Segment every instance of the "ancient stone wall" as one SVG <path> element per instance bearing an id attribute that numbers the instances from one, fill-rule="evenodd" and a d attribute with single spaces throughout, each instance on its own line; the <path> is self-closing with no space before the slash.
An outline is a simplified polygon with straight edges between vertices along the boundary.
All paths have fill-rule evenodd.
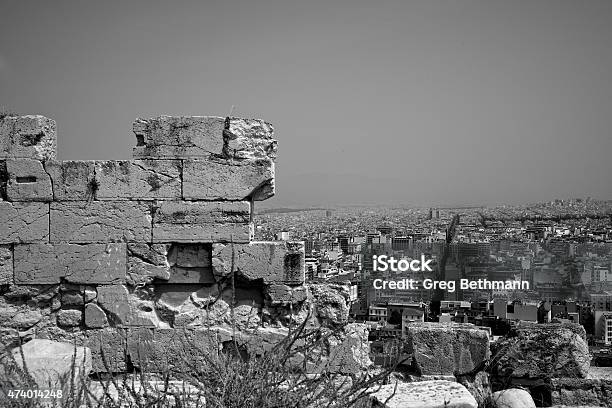
<path id="1" fill-rule="evenodd" d="M 192 337 L 200 344 L 224 345 L 239 330 L 259 328 L 271 338 L 280 337 L 289 323 L 313 317 L 313 324 L 346 324 L 348 291 L 306 287 L 303 242 L 253 242 L 253 202 L 274 196 L 274 164 L 277 148 L 272 126 L 263 120 L 213 117 L 161 117 L 137 120 L 133 127 L 136 143 L 131 160 L 56 161 L 56 123 L 42 116 L 19 116 L 0 119 L 0 340 L 13 347 L 18 339 L 41 338 L 89 344 L 94 355 L 94 370 L 104 371 L 101 353 L 106 348 L 106 357 L 119 372 L 131 364 L 138 365 L 138 356 L 174 347 L 178 328 L 198 329 L 179 334 Z"/>

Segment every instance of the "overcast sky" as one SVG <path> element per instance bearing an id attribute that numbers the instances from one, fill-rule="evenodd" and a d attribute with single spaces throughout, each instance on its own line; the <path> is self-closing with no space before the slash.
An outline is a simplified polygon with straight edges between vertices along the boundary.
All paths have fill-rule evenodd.
<path id="1" fill-rule="evenodd" d="M 56 1 L 0 0 L 0 104 L 19 113 L 40 113 L 58 121 L 59 159 L 129 159 L 135 140 L 130 128 L 134 118 L 170 114 L 227 116 L 233 104 L 237 116 L 262 118 L 274 124 L 279 145 L 276 197 L 265 204 L 273 206 L 361 204 L 424 205 L 520 203 L 574 197 L 612 199 L 612 1 L 514 1 L 431 1 L 317 1 Z"/>

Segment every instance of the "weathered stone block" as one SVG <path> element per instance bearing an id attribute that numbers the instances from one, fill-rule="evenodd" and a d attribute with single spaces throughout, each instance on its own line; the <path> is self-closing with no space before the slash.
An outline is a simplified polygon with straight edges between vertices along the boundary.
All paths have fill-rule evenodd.
<path id="1" fill-rule="evenodd" d="M 239 275 L 249 280 L 263 280 L 264 284 L 275 283 L 302 284 L 305 279 L 304 246 L 303 242 L 277 241 L 279 242 L 254 242 L 243 245 L 213 244 L 213 270 L 216 275 L 225 276 L 231 273 L 232 264 Z"/>
<path id="2" fill-rule="evenodd" d="M 168 327 L 167 323 L 161 321 L 157 315 L 152 301 L 143 300 L 134 295 L 129 293 L 128 289 L 123 285 L 106 285 L 97 287 L 97 302 L 100 307 L 107 312 L 111 321 L 114 321 L 115 326 L 135 326 L 158 327 Z"/>
<path id="3" fill-rule="evenodd" d="M 402 408 L 407 407 L 430 408 L 477 408 L 478 405 L 475 399 L 464 386 L 455 382 L 440 380 L 432 380 L 410 383 L 402 383 L 383 385 L 379 387 L 374 387 L 370 396 L 374 407 L 389 408 Z"/>
<path id="4" fill-rule="evenodd" d="M 30 159 L 9 159 L 0 164 L 5 166 L 5 172 L 6 181 L 4 195 L 8 201 L 51 201 L 53 197 L 50 176 L 45 172 L 42 161 Z"/>
<path id="5" fill-rule="evenodd" d="M 138 119 L 133 123 L 133 128 L 137 141 L 137 145 L 133 150 L 133 158 L 174 158 L 207 157 L 211 154 L 221 154 L 223 147 L 223 131 L 225 124 L 224 118 L 218 117 L 194 116 L 186 117 L 161 116 L 151 119 Z"/>
<path id="6" fill-rule="evenodd" d="M 48 241 L 49 237 L 49 204 L 33 202 L 31 203 L 13 203 L 5 201 L 0 201 L 0 243 L 22 243 Z"/>
<path id="7" fill-rule="evenodd" d="M 0 285 L 13 284 L 13 252 L 11 247 L 7 245 L 0 245 Z"/>
<path id="8" fill-rule="evenodd" d="M 148 242 L 151 238 L 151 207 L 148 203 L 132 201 L 119 201 L 115 202 L 107 201 L 91 201 L 87 202 L 51 202 L 50 219 L 51 231 L 50 242 L 63 242 L 82 243 L 139 241 Z"/>
<path id="9" fill-rule="evenodd" d="M 265 292 L 272 305 L 286 304 L 293 303 L 293 304 L 302 302 L 306 300 L 309 292 L 305 286 L 292 287 L 284 284 L 271 284 L 265 287 Z"/>
<path id="10" fill-rule="evenodd" d="M 551 402 L 553 406 L 560 405 L 568 407 L 608 407 L 611 405 L 612 385 L 612 379 L 608 378 L 593 378 L 583 379 L 572 377 L 564 377 L 560 378 L 552 378 L 550 382 L 550 390 Z"/>
<path id="11" fill-rule="evenodd" d="M 168 261 L 168 252 L 169 244 L 129 243 L 127 247 L 128 251 L 128 268 L 127 273 L 128 279 L 128 283 L 134 286 L 147 284 L 153 282 L 154 279 L 159 279 L 167 281 L 170 277 L 170 265 Z"/>
<path id="12" fill-rule="evenodd" d="M 104 329 L 90 330 L 86 331 L 86 340 L 85 345 L 90 348 L 92 354 L 93 372 L 101 373 L 110 372 L 108 373 L 124 372 L 127 368 L 127 334 L 125 329 L 109 328 L 102 328 Z"/>
<path id="13" fill-rule="evenodd" d="M 190 200 L 245 200 L 249 199 L 258 200 L 264 200 L 273 196 L 275 191 L 274 178 L 274 163 L 268 159 L 239 161 L 216 158 L 212 158 L 205 160 L 185 160 L 183 174 L 183 198 Z"/>
<path id="14" fill-rule="evenodd" d="M 94 179 L 94 161 L 61 161 L 51 160 L 44 163 L 45 170 L 51 178 L 54 200 L 59 201 L 84 201 L 94 199 L 97 186 Z"/>
<path id="15" fill-rule="evenodd" d="M 407 324 L 405 341 L 409 350 L 414 356 L 413 361 L 419 374 L 424 375 L 463 375 L 473 371 L 490 358 L 489 338 L 488 333 L 472 325 L 464 324 L 424 323 Z"/>
<path id="16" fill-rule="evenodd" d="M 246 202 L 169 202 L 163 202 L 153 215 L 153 242 L 198 242 L 202 243 L 217 242 L 228 242 L 232 241 L 238 243 L 249 242 L 252 236 L 252 225 L 250 221 L 250 204 Z"/>
<path id="17" fill-rule="evenodd" d="M 28 115 L 26 116 L 8 116 L 0 120 L 0 159 L 5 158 L 28 158 L 41 160 L 45 160 L 55 158 L 56 154 L 56 124 L 54 120 L 38 115 Z"/>
<path id="18" fill-rule="evenodd" d="M 59 326 L 72 327 L 79 327 L 82 321 L 83 314 L 81 310 L 71 309 L 66 309 L 64 310 L 60 310 L 57 315 L 57 323 Z"/>
<path id="19" fill-rule="evenodd" d="M 121 243 L 76 245 L 70 244 L 33 244 L 15 245 L 14 251 L 15 277 L 15 284 L 46 284 L 59 283 L 62 278 L 73 283 L 102 284 L 117 283 L 125 281 L 126 265 L 126 245 Z"/>
<path id="20" fill-rule="evenodd" d="M 225 157 L 235 159 L 256 159 L 267 158 L 272 160 L 276 160 L 277 148 L 277 141 L 273 139 L 273 128 L 271 124 L 262 120 L 256 119 L 230 118 L 223 133 L 224 139 L 224 143 L 223 152 Z"/>
<path id="21" fill-rule="evenodd" d="M 92 329 L 99 328 L 103 328 L 109 325 L 107 317 L 105 313 L 97 304 L 93 303 L 89 303 L 85 306 L 84 317 L 85 326 Z"/>
<path id="22" fill-rule="evenodd" d="M 100 200 L 135 199 L 181 199 L 181 160 L 145 160 L 112 160 L 95 162 L 96 179 L 98 186 L 95 197 Z"/>
<path id="23" fill-rule="evenodd" d="M 572 377 L 583 378 L 587 376 L 591 358 L 585 336 L 585 330 L 583 326 L 576 324 L 521 324 L 508 335 L 495 343 L 493 362 L 490 372 L 495 378 L 519 378 L 538 379 L 554 377 Z"/>

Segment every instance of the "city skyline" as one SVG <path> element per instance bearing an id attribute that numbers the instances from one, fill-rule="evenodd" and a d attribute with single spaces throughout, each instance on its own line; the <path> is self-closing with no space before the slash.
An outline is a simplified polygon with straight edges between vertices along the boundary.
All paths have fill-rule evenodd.
<path id="1" fill-rule="evenodd" d="M 123 158 L 136 141 L 130 127 L 135 117 L 151 117 L 163 114 L 227 114 L 265 119 L 275 125 L 279 148 L 277 195 L 263 207 L 368 205 L 439 206 L 520 204 L 578 197 L 611 200 L 612 148 L 610 104 L 612 89 L 608 76 L 612 69 L 612 4 L 601 0 L 580 4 L 569 1 L 516 2 L 484 1 L 440 2 L 315 2 L 289 4 L 285 2 L 184 2 L 179 6 L 154 2 L 80 4 L 72 1 L 52 2 L 8 2 L 4 5 L 0 57 L 0 104 L 21 114 L 40 113 L 58 122 L 58 152 L 61 159 Z"/>

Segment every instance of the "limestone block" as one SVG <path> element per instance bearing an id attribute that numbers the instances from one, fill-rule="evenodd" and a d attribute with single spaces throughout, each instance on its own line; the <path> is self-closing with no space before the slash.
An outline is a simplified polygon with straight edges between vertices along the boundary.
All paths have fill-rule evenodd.
<path id="1" fill-rule="evenodd" d="M 223 133 L 224 141 L 223 152 L 225 157 L 235 159 L 259 159 L 266 158 L 272 160 L 276 160 L 277 148 L 277 141 L 273 139 L 273 134 L 274 130 L 271 124 L 259 119 L 230 118 Z"/>
<path id="2" fill-rule="evenodd" d="M 515 388 L 511 388 L 495 392 L 492 395 L 492 401 L 495 408 L 536 408 L 534 401 L 530 394 L 526 390 Z"/>
<path id="3" fill-rule="evenodd" d="M 161 160 L 145 159 L 143 160 L 118 160 L 97 161 L 95 165 L 96 180 L 98 184 L 96 195 L 97 200 L 138 199 L 181 199 L 181 160 Z"/>
<path id="4" fill-rule="evenodd" d="M 379 387 L 374 387 L 373 392 L 370 397 L 375 407 L 394 408 L 416 407 L 421 408 L 477 408 L 478 405 L 475 399 L 467 390 L 464 386 L 455 382 L 440 380 L 433 380 L 410 383 L 401 383 L 393 384 L 383 385 Z"/>
<path id="5" fill-rule="evenodd" d="M 104 285 L 97 288 L 98 295 L 97 300 L 98 305 L 106 312 L 118 327 L 138 326 L 157 327 L 170 327 L 167 323 L 161 321 L 155 311 L 153 302 L 147 300 L 143 300 L 132 294 L 128 290 L 124 285 Z"/>
<path id="6" fill-rule="evenodd" d="M 5 201 L 0 201 L 0 243 L 15 243 L 46 242 L 49 238 L 49 204 L 36 202 L 28 203 L 13 203 Z"/>
<path id="7" fill-rule="evenodd" d="M 115 328 L 102 328 L 104 329 L 90 330 L 86 330 L 86 346 L 91 349 L 92 359 L 92 371 L 98 373 L 108 373 L 124 372 L 127 368 L 127 334 L 125 329 Z"/>
<path id="8" fill-rule="evenodd" d="M 82 322 L 83 314 L 81 310 L 73 309 L 66 309 L 64 310 L 60 310 L 57 315 L 57 323 L 59 326 L 72 327 L 76 327 L 80 326 L 81 322 Z"/>
<path id="9" fill-rule="evenodd" d="M 50 242 L 64 242 L 81 243 L 138 241 L 149 242 L 151 237 L 151 209 L 150 204 L 144 202 L 130 201 L 91 201 L 87 202 L 51 202 L 50 219 L 51 231 Z"/>
<path id="10" fill-rule="evenodd" d="M 167 259 L 169 244 L 127 243 L 128 255 L 127 268 L 128 283 L 134 286 L 152 283 L 154 279 L 159 279 L 167 281 L 170 277 L 170 265 Z"/>
<path id="11" fill-rule="evenodd" d="M 0 245 L 0 285 L 5 285 L 13 283 L 13 252 L 11 247 L 7 245 Z"/>
<path id="12" fill-rule="evenodd" d="M 29 374 L 34 380 L 38 388 L 42 390 L 62 390 L 66 400 L 71 391 L 79 394 L 80 384 L 78 380 L 74 381 L 74 390 L 70 389 L 71 379 L 74 374 L 74 379 L 87 378 L 92 368 L 92 352 L 86 347 L 76 347 L 72 344 L 43 339 L 33 339 L 21 347 L 11 350 L 14 359 L 20 367 L 26 366 Z M 56 403 L 61 404 L 61 399 L 57 399 Z"/>
<path id="13" fill-rule="evenodd" d="M 150 119 L 137 119 L 133 125 L 133 131 L 136 136 L 137 144 L 133 151 L 133 158 L 174 158 L 207 157 L 211 154 L 221 154 L 223 147 L 223 131 L 225 124 L 224 118 L 218 117 L 196 116 L 161 116 Z"/>
<path id="14" fill-rule="evenodd" d="M 9 159 L 4 161 L 6 182 L 4 195 L 8 201 L 51 201 L 53 197 L 50 176 L 45 172 L 42 161 L 30 159 Z"/>
<path id="15" fill-rule="evenodd" d="M 118 283 L 125 281 L 126 265 L 126 245 L 121 243 L 76 245 L 70 244 L 31 244 L 15 245 L 14 251 L 15 277 L 15 284 L 49 284 L 58 283 L 63 279 L 73 283 L 100 284 Z"/>
<path id="16" fill-rule="evenodd" d="M 240 161 L 217 158 L 212 158 L 205 160 L 185 160 L 183 172 L 183 198 L 187 200 L 246 200 L 251 198 L 258 201 L 264 200 L 273 196 L 275 192 L 274 177 L 274 163 L 268 159 Z"/>
<path id="17" fill-rule="evenodd" d="M 10 116 L 0 119 L 0 159 L 7 158 L 28 158 L 41 160 L 45 160 L 55 158 L 56 154 L 56 124 L 54 120 L 38 115 L 28 115 L 26 116 Z"/>
<path id="18" fill-rule="evenodd" d="M 44 163 L 45 170 L 51 178 L 54 200 L 59 201 L 79 201 L 94 200 L 95 194 L 97 187 L 94 180 L 94 161 L 63 161 L 51 160 Z"/>
<path id="19" fill-rule="evenodd" d="M 249 242 L 252 236 L 252 225 L 250 221 L 250 204 L 246 202 L 183 202 L 167 201 L 162 203 L 153 216 L 153 242 L 197 242 L 201 243 L 220 242 Z"/>
<path id="20" fill-rule="evenodd" d="M 293 303 L 293 304 L 302 302 L 307 299 L 308 291 L 305 286 L 292 287 L 284 284 L 271 284 L 266 286 L 265 292 L 272 305 L 276 305 Z"/>
<path id="21" fill-rule="evenodd" d="M 213 272 L 219 276 L 225 276 L 231 273 L 232 264 L 239 275 L 249 280 L 263 280 L 264 284 L 276 283 L 297 284 L 303 284 L 305 279 L 304 246 L 303 242 L 276 241 L 278 242 L 253 242 L 243 245 L 213 244 Z"/>
<path id="22" fill-rule="evenodd" d="M 526 324 L 522 323 L 511 331 L 509 335 L 495 342 L 493 362 L 490 373 L 494 376 L 501 378 L 522 378 L 537 379 L 555 377 L 572 377 L 583 378 L 587 376 L 591 358 L 583 326 L 576 324 Z"/>
<path id="23" fill-rule="evenodd" d="M 470 324 L 428 323 L 414 323 L 406 326 L 406 336 L 405 341 L 409 351 L 414 354 L 414 361 L 415 367 L 421 375 L 462 375 L 472 372 L 490 358 L 489 340 L 488 333 Z"/>
<path id="24" fill-rule="evenodd" d="M 105 313 L 97 304 L 93 303 L 88 303 L 85 307 L 84 316 L 85 326 L 92 329 L 99 328 L 103 328 L 109 325 L 107 317 Z"/>

